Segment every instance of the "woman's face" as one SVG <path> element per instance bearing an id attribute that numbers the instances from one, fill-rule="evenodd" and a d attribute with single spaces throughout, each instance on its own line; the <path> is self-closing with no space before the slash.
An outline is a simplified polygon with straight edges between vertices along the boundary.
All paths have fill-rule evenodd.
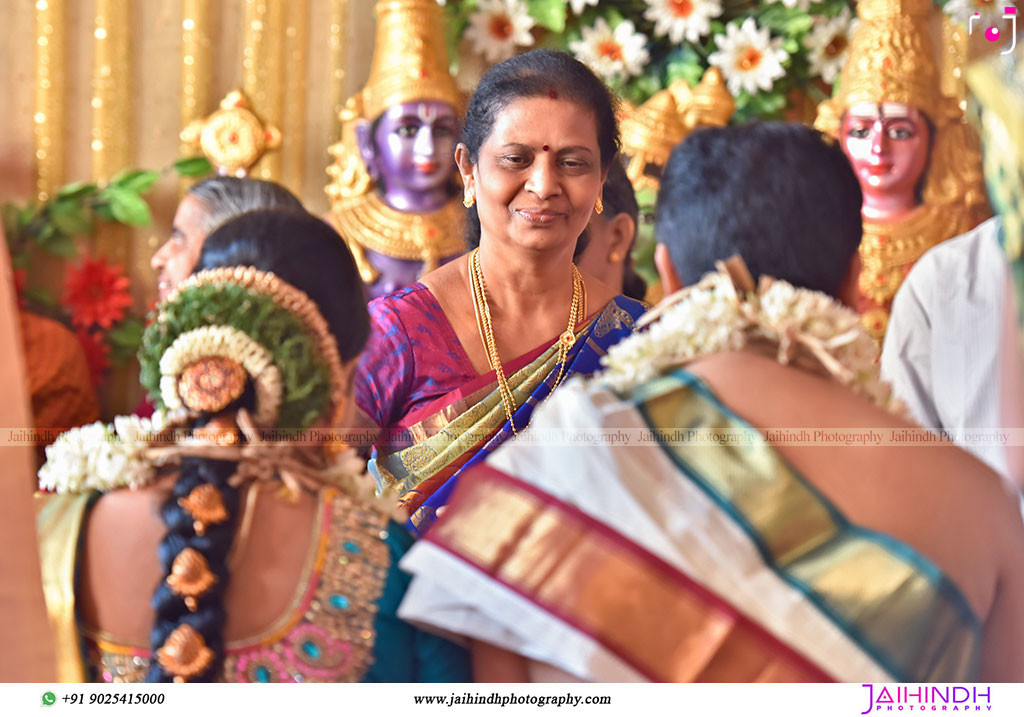
<path id="1" fill-rule="evenodd" d="M 850 160 L 865 195 L 903 195 L 913 196 L 927 162 L 929 151 L 929 128 L 924 116 L 915 108 L 901 103 L 865 104 L 853 104 L 843 119 L 843 148 Z"/>
<path id="2" fill-rule="evenodd" d="M 490 135 L 481 146 L 477 164 L 470 164 L 466 147 L 459 145 L 459 167 L 469 191 L 475 193 L 483 240 L 507 242 L 521 247 L 540 250 L 564 246 L 571 249 L 589 221 L 605 177 L 601 162 L 595 115 L 590 109 L 569 100 L 542 97 L 517 100 L 506 107 L 497 117 Z"/>

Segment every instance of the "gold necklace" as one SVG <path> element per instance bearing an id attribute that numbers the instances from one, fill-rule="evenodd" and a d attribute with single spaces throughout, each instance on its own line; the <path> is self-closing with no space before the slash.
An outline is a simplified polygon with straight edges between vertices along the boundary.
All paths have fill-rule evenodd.
<path id="1" fill-rule="evenodd" d="M 514 434 L 518 435 L 513 418 L 517 407 L 502 366 L 494 337 L 493 327 L 486 294 L 484 279 L 479 260 L 479 247 L 469 254 L 469 271 L 475 312 L 478 328 L 484 347 L 487 352 L 490 368 L 495 371 L 498 386 L 507 418 Z M 585 303 L 585 287 L 582 277 L 574 264 L 572 264 L 573 291 L 567 329 L 558 338 L 558 362 L 560 366 L 552 391 L 558 386 L 563 377 L 568 351 L 576 342 L 575 326 L 582 321 Z"/>

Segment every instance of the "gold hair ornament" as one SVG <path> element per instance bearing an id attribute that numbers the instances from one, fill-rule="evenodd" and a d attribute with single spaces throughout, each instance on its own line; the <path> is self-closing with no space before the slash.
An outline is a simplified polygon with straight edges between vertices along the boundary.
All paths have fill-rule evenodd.
<path id="1" fill-rule="evenodd" d="M 191 363 L 183 370 L 178 380 L 177 391 L 184 405 L 194 411 L 208 413 L 219 412 L 240 398 L 245 388 L 247 374 L 242 365 L 232 359 L 221 356 L 210 356 Z"/>
<path id="2" fill-rule="evenodd" d="M 197 600 L 217 582 L 216 576 L 212 573 L 206 560 L 202 553 L 191 547 L 187 547 L 178 554 L 173 562 L 171 570 L 165 581 L 172 592 L 182 597 L 189 611 L 194 612 L 197 608 Z"/>
<path id="3" fill-rule="evenodd" d="M 196 534 L 200 536 L 205 535 L 206 526 L 222 523 L 227 520 L 229 516 L 220 491 L 211 484 L 205 483 L 192 489 L 187 497 L 178 499 L 178 505 L 188 512 L 193 519 L 193 527 Z"/>
<path id="4" fill-rule="evenodd" d="M 174 676 L 174 682 L 179 683 L 186 682 L 207 670 L 213 662 L 215 655 L 207 646 L 202 636 L 190 625 L 186 623 L 176 628 L 157 651 L 156 658 L 163 669 Z"/>

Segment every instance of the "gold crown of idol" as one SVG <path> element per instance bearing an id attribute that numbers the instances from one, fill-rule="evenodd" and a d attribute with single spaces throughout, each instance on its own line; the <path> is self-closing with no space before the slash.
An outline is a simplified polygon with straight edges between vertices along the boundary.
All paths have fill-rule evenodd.
<path id="1" fill-rule="evenodd" d="M 946 124 L 955 113 L 955 103 L 941 93 L 935 52 L 928 36 L 927 21 L 934 8 L 931 0 L 860 0 L 857 7 L 859 23 L 850 40 L 848 57 L 840 77 L 837 95 L 820 105 L 815 127 L 821 131 L 838 138 L 842 114 L 851 106 L 858 103 L 896 102 L 912 106 L 923 112 L 937 127 Z"/>
<path id="2" fill-rule="evenodd" d="M 459 108 L 463 101 L 449 70 L 446 50 L 443 11 L 436 0 L 381 0 L 376 4 L 377 26 L 375 48 L 369 78 L 361 94 L 364 117 L 372 121 L 388 108 L 397 104 L 422 100 L 438 100 Z"/>
<path id="3" fill-rule="evenodd" d="M 648 188 L 657 190 L 662 172 L 674 147 L 696 128 L 703 126 L 725 126 L 735 110 L 735 105 L 718 68 L 709 68 L 696 87 L 691 88 L 684 79 L 676 79 L 668 88 L 657 93 L 638 108 L 625 104 L 625 112 L 620 124 L 623 154 L 629 157 L 626 172 L 636 191 Z"/>

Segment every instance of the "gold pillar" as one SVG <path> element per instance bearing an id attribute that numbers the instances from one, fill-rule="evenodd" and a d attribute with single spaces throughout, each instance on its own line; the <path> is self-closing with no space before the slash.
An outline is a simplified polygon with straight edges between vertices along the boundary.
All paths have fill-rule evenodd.
<path id="1" fill-rule="evenodd" d="M 339 141 L 341 137 L 341 129 L 340 114 L 347 98 L 346 87 L 347 60 L 348 0 L 331 0 L 331 11 L 329 49 L 330 47 L 329 102 L 331 114 L 329 145 Z"/>
<path id="2" fill-rule="evenodd" d="M 64 141 L 66 84 L 66 38 L 68 21 L 65 0 L 37 0 L 35 21 L 36 49 L 36 78 L 34 126 L 36 173 L 36 191 L 39 199 L 44 202 L 49 196 L 64 180 L 64 167 L 65 145 Z"/>
<path id="3" fill-rule="evenodd" d="M 286 66 L 288 71 L 285 79 L 283 116 L 281 126 L 283 141 L 281 162 L 283 167 L 282 182 L 298 196 L 302 197 L 305 151 L 306 100 L 306 55 L 308 50 L 309 0 L 292 0 L 288 4 L 284 35 Z"/>
<path id="4" fill-rule="evenodd" d="M 211 98 L 211 78 L 213 71 L 211 56 L 210 0 L 183 0 L 182 17 L 182 63 L 181 86 L 181 128 L 209 113 L 214 108 Z M 194 149 L 182 142 L 181 152 L 183 157 L 193 153 Z"/>
<path id="5" fill-rule="evenodd" d="M 93 28 L 94 54 L 91 103 L 92 109 L 91 147 L 92 157 L 92 176 L 95 181 L 107 181 L 120 171 L 129 167 L 132 161 L 132 121 L 131 0 L 96 0 Z M 132 266 L 133 233 L 130 227 L 98 223 L 93 253 L 113 264 L 119 264 L 127 270 Z M 129 411 L 136 400 L 137 391 L 133 388 L 137 367 L 130 364 L 110 371 L 101 397 L 105 414 Z"/>
<path id="6" fill-rule="evenodd" d="M 267 122 L 278 127 L 282 127 L 283 73 L 284 37 L 283 29 L 285 14 L 284 0 L 245 0 L 244 27 L 243 70 L 244 75 L 243 90 L 252 103 L 254 111 Z M 280 153 L 267 154 L 253 169 L 252 175 L 264 179 L 277 179 L 280 175 Z"/>

